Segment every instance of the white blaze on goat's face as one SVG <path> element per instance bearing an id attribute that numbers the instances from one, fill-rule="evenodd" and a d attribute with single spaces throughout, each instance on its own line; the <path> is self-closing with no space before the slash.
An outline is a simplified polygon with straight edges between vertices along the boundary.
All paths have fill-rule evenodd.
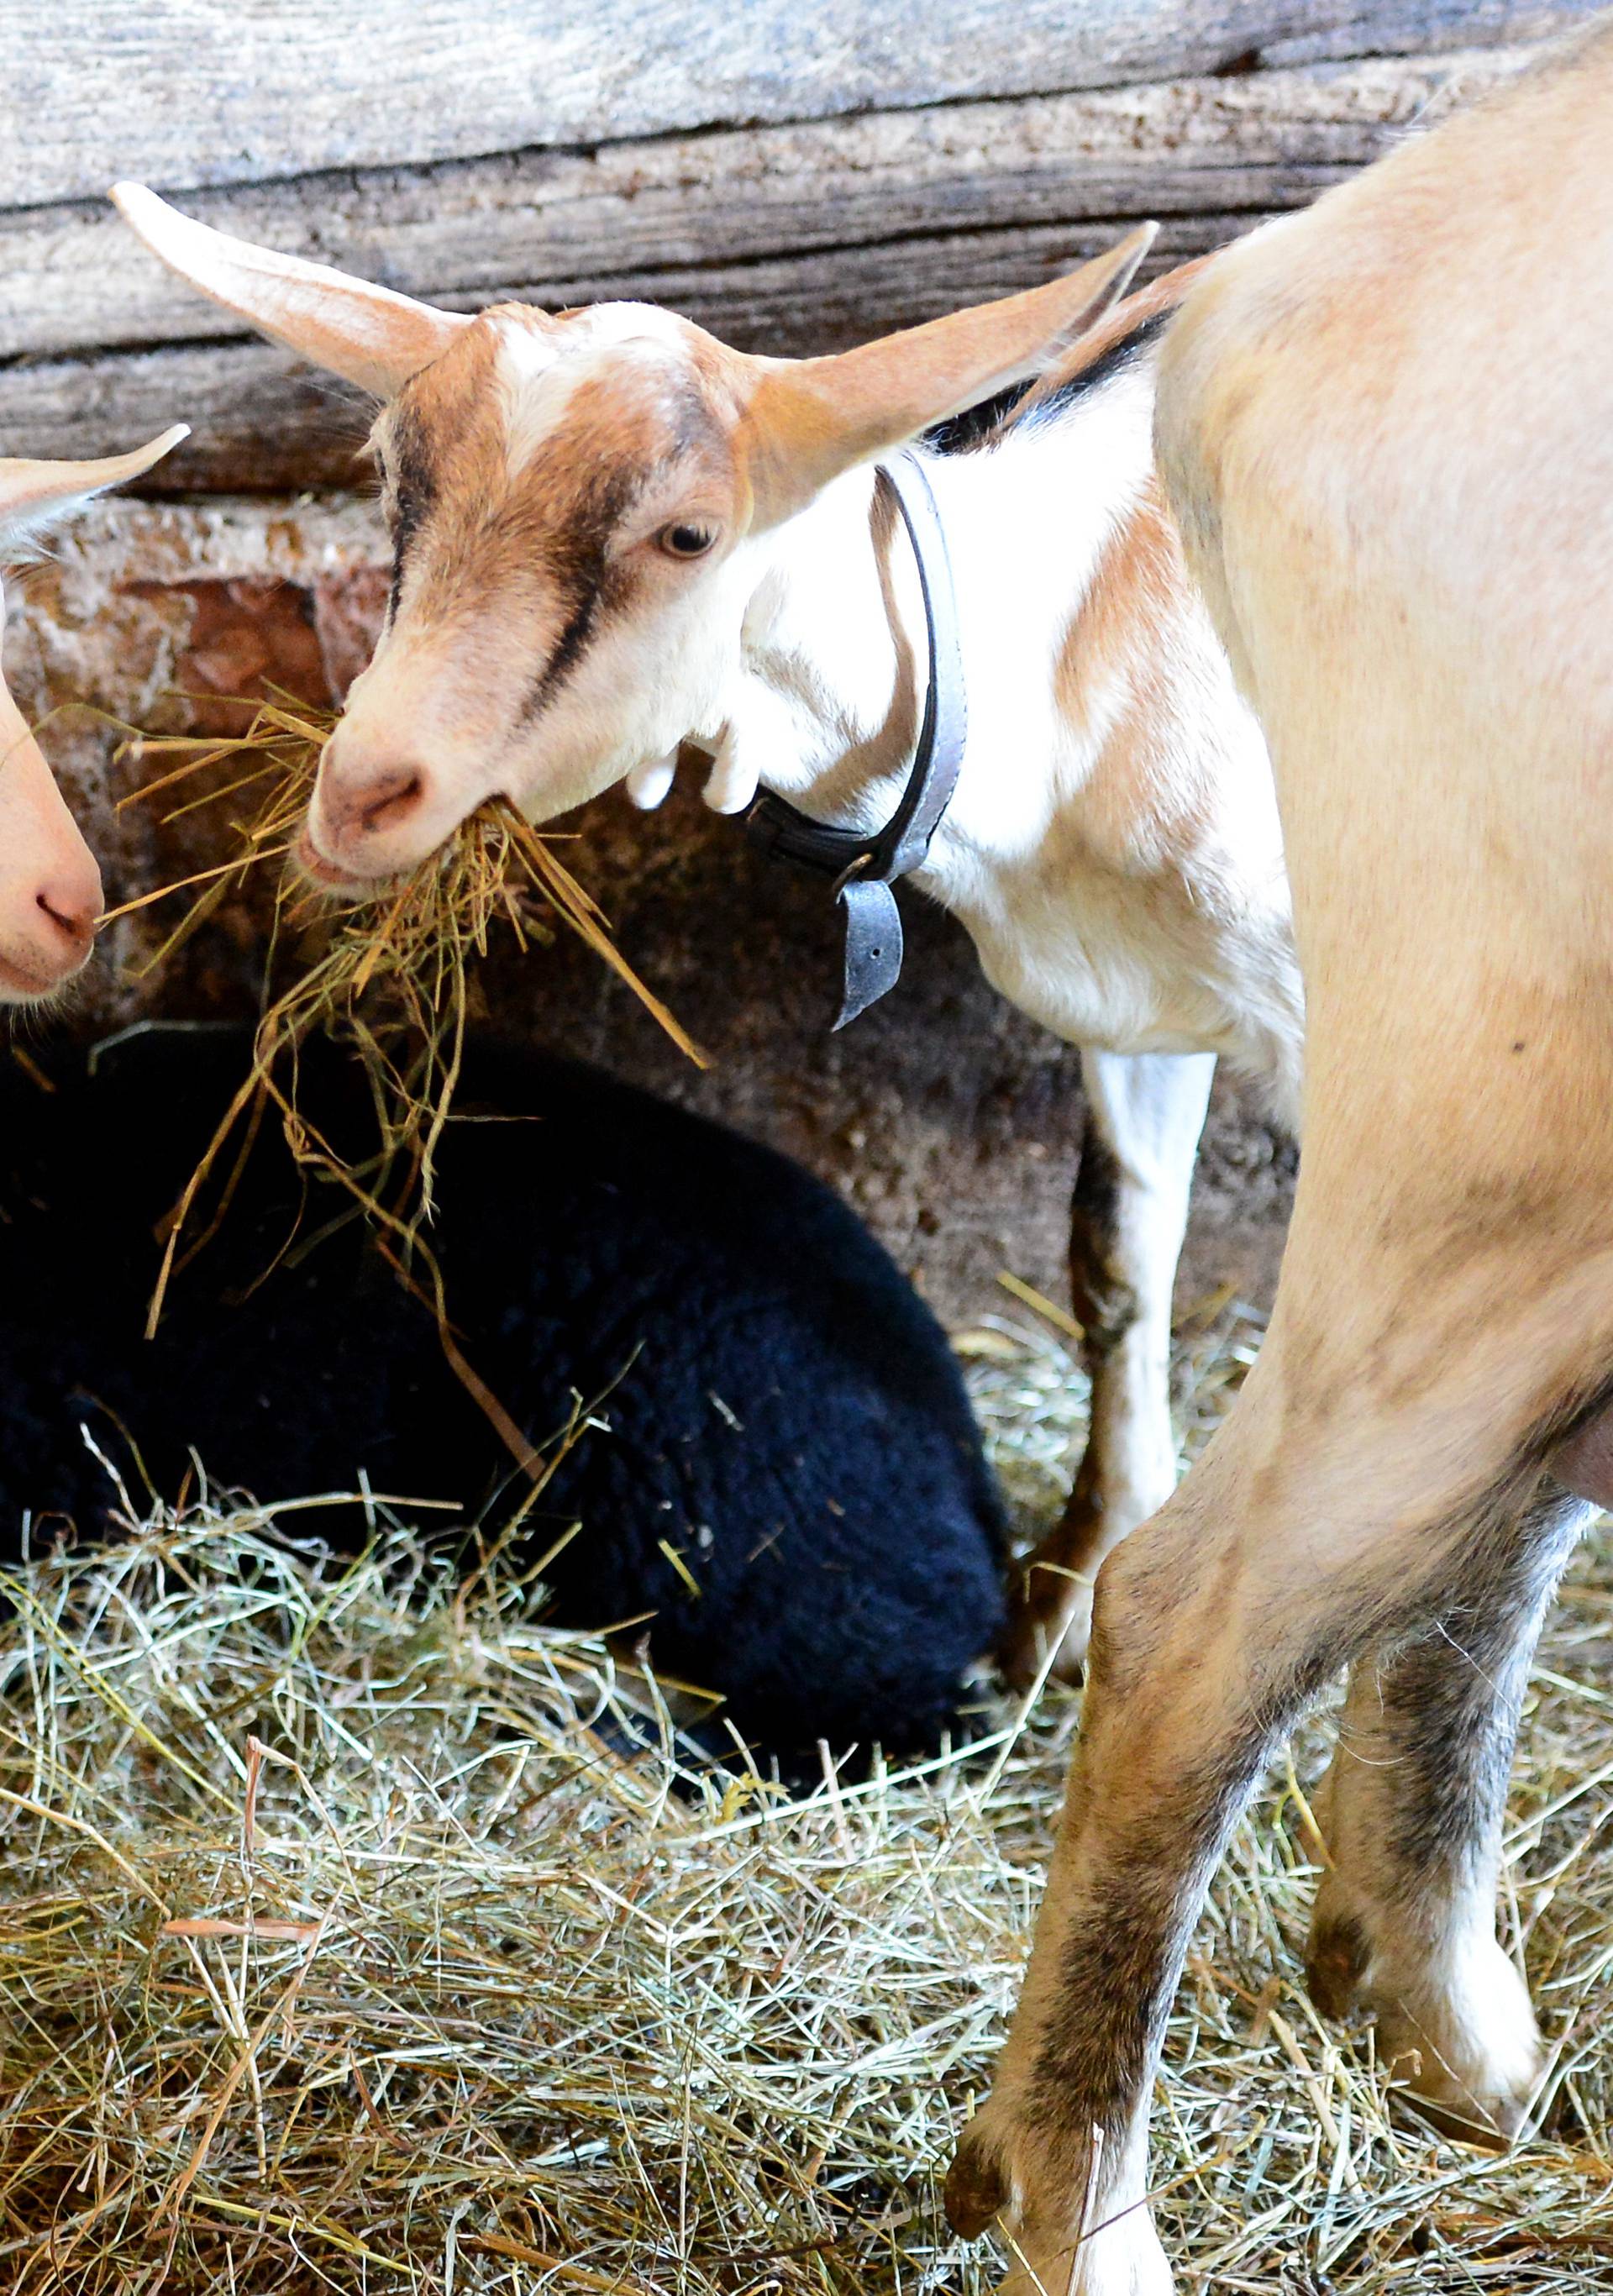
<path id="1" fill-rule="evenodd" d="M 1153 234 L 1147 226 L 1071 276 L 824 359 L 750 358 L 655 307 L 616 303 L 553 318 L 524 306 L 496 307 L 471 320 L 230 238 L 185 218 L 141 186 L 113 193 L 124 217 L 163 260 L 231 311 L 389 402 L 374 430 L 397 550 L 391 611 L 381 642 L 325 752 L 300 854 L 327 882 L 373 883 L 420 863 L 486 798 L 505 794 L 536 821 L 554 816 L 625 778 L 652 797 L 680 741 L 718 738 L 725 684 L 741 666 L 743 613 L 765 564 L 760 544 L 837 477 L 1043 367 L 1122 292 Z"/>
<path id="2" fill-rule="evenodd" d="M 31 1003 L 56 990 L 79 971 L 89 954 L 102 903 L 100 873 L 29 728 L 0 676 L 0 1004 Z M 188 433 L 181 424 L 133 454 L 82 463 L 0 459 L 0 564 L 23 555 L 42 529 L 94 492 L 140 475 Z M 0 638 L 4 629 L 4 591 L 0 587 Z"/>

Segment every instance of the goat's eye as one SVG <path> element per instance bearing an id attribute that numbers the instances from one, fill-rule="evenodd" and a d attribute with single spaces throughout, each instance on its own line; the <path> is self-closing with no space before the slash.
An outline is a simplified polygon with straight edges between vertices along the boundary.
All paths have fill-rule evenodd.
<path id="1" fill-rule="evenodd" d="M 657 539 L 662 550 L 675 559 L 691 559 L 701 555 L 710 548 L 716 537 L 713 529 L 693 523 L 675 522 L 661 530 Z"/>

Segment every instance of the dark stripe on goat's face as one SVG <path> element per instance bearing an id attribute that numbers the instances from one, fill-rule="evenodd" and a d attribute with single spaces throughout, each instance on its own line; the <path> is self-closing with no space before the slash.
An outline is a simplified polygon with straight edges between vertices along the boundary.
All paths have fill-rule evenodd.
<path id="1" fill-rule="evenodd" d="M 380 428 L 395 544 L 393 604 L 413 635 L 454 631 L 454 646 L 486 647 L 502 683 L 508 664 L 511 723 L 522 726 L 539 716 L 577 671 L 603 627 L 632 604 L 639 554 L 617 547 L 645 488 L 666 480 L 671 465 L 688 459 L 691 473 L 732 482 L 726 437 L 695 375 L 680 376 L 675 363 L 626 354 L 618 363 L 602 362 L 567 394 L 554 427 L 512 458 L 510 399 L 521 377 L 500 373 L 501 342 L 513 326 L 529 324 L 559 341 L 567 325 L 513 308 L 488 313 L 405 389 Z M 587 314 L 577 319 L 585 344 Z"/>
<path id="2" fill-rule="evenodd" d="M 612 563 L 610 546 L 622 519 L 643 487 L 645 473 L 632 467 L 603 472 L 578 493 L 573 512 L 544 549 L 544 570 L 554 586 L 565 619 L 548 659 L 530 682 L 520 712 L 521 723 L 529 725 L 548 705 L 579 665 L 598 631 L 598 625 L 621 605 L 632 586 L 623 569 Z"/>
<path id="3" fill-rule="evenodd" d="M 389 620 L 395 619 L 410 550 L 436 501 L 437 488 L 433 463 L 422 428 L 410 409 L 400 406 L 393 415 L 386 456 L 390 491 L 393 562 L 388 611 Z"/>
<path id="4" fill-rule="evenodd" d="M 531 683 L 520 708 L 521 723 L 529 725 L 544 709 L 584 655 L 594 633 L 594 623 L 600 595 L 600 585 L 595 584 L 580 598 L 568 619 L 546 665 Z"/>

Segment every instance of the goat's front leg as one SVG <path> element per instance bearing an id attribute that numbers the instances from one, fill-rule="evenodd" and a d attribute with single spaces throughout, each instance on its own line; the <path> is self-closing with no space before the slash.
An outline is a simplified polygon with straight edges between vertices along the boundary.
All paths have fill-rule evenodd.
<path id="1" fill-rule="evenodd" d="M 1475 1402 L 1453 1447 L 1440 1414 L 1448 1399 L 1437 1376 L 1391 1410 L 1363 1380 L 1353 1390 L 1316 1376 L 1313 1329 L 1284 1346 L 1277 1323 L 1232 1415 L 1167 1506 L 1109 1555 L 1098 1581 L 1085 1705 L 1050 1880 L 1019 2006 L 987 2103 L 965 2132 L 946 2186 L 953 2224 L 972 2235 L 1001 2211 L 1024 2260 L 1013 2285 L 1057 2296 L 1163 2296 L 1171 2281 L 1145 2206 L 1147 2104 L 1164 2028 L 1189 1937 L 1224 1845 L 1272 1746 L 1337 1668 L 1453 1616 L 1474 1573 L 1518 1537 L 1521 1504 L 1504 1425 L 1486 1430 Z M 1403 1501 L 1391 1523 L 1379 1500 L 1390 1490 Z"/>
<path id="2" fill-rule="evenodd" d="M 1213 1448 L 1171 1501 L 1107 1560 L 1098 1583 L 1085 1706 L 1056 1849 L 1019 2005 L 987 2102 L 965 2131 L 946 2183 L 946 2210 L 956 2229 L 972 2237 L 1000 2212 L 1022 2264 L 1010 2282 L 1017 2296 L 1165 2296 L 1171 2278 L 1145 2206 L 1148 2102 L 1163 2028 L 1192 1924 L 1226 1838 L 1261 1766 L 1273 1731 L 1287 1722 L 1306 1688 L 1315 1620 L 1295 1609 L 1253 1629 L 1259 1605 L 1259 1538 L 1251 1546 Z"/>
<path id="3" fill-rule="evenodd" d="M 1069 1505 L 1060 1522 L 1017 1570 L 1002 1652 L 1004 1672 L 1022 1687 L 1034 1680 L 1056 1644 L 1052 1671 L 1067 1679 L 1078 1677 L 1087 1650 L 1095 1573 L 1111 1548 L 1162 1505 L 1176 1484 L 1176 1455 L 1169 1405 L 1169 1353 L 1174 1281 L 1186 1223 L 1191 1179 L 1215 1068 L 1214 1054 L 1117 1054 L 1087 1049 L 1082 1056 L 1086 1111 L 1071 1215 L 1070 1265 L 1074 1311 L 1084 1330 L 1083 1353 L 1092 1385 L 1088 1440 Z"/>
<path id="4" fill-rule="evenodd" d="M 1382 1658 L 1370 1652 L 1355 1669 L 1332 1764 L 1316 1801 L 1329 1861 L 1317 1897 L 1306 1964 L 1312 1995 L 1325 2013 L 1340 2014 L 1357 2001 L 1378 2013 L 1380 2059 L 1458 2134 L 1511 2136 L 1519 2125 L 1539 2071 L 1539 2037 L 1526 1984 L 1495 1939 L 1494 1909 L 1506 1792 L 1528 1669 L 1546 1608 L 1588 1511 L 1548 1482 L 1505 1547 L 1499 1547 L 1425 1637 Z"/>

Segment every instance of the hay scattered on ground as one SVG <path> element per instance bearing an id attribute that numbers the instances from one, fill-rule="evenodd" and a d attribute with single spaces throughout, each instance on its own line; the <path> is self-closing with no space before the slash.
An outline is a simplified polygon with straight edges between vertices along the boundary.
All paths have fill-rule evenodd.
<path id="1" fill-rule="evenodd" d="M 21 2296 L 265 2296 L 269 2290 L 722 2296 L 985 2290 L 1001 2257 L 954 2242 L 938 2215 L 937 2170 L 987 2070 L 1013 1996 L 1077 1702 L 1053 1693 L 1028 1723 L 983 1692 L 983 1741 L 925 1769 L 784 1801 L 747 1768 L 696 1776 L 663 1722 L 659 1754 L 626 1756 L 615 1717 L 658 1711 L 653 1684 L 615 1670 L 597 1644 L 544 1629 L 512 1579 L 460 1579 L 381 1505 L 362 1562 L 288 1555 L 253 1514 L 205 1505 L 102 1554 L 65 1554 L 11 1575 L 19 1612 L 0 1632 L 0 2284 Z M 1368 2033 L 1323 2026 L 1307 2006 L 1298 1961 L 1311 1885 L 1295 1800 L 1280 1769 L 1243 1829 L 1195 1942 L 1155 2117 L 1160 2220 L 1189 2289 L 1604 2291 L 1613 2276 L 1608 2120 L 1613 2001 L 1613 1560 L 1604 1545 L 1576 1569 L 1535 1679 L 1511 1832 L 1506 1934 L 1525 1951 L 1554 2046 L 1549 2101 L 1575 2128 L 1499 2161 L 1402 2130 L 1387 2115 Z M 1014 1308 L 977 1333 L 970 1373 L 1021 1505 L 1045 1519 L 1075 1387 L 1063 1351 Z M 1200 1429 L 1235 1385 L 1256 1329 L 1232 1308 L 1190 1337 L 1186 1417 Z M 1314 1733 L 1296 1751 L 1302 1776 L 1318 1764 Z"/>

